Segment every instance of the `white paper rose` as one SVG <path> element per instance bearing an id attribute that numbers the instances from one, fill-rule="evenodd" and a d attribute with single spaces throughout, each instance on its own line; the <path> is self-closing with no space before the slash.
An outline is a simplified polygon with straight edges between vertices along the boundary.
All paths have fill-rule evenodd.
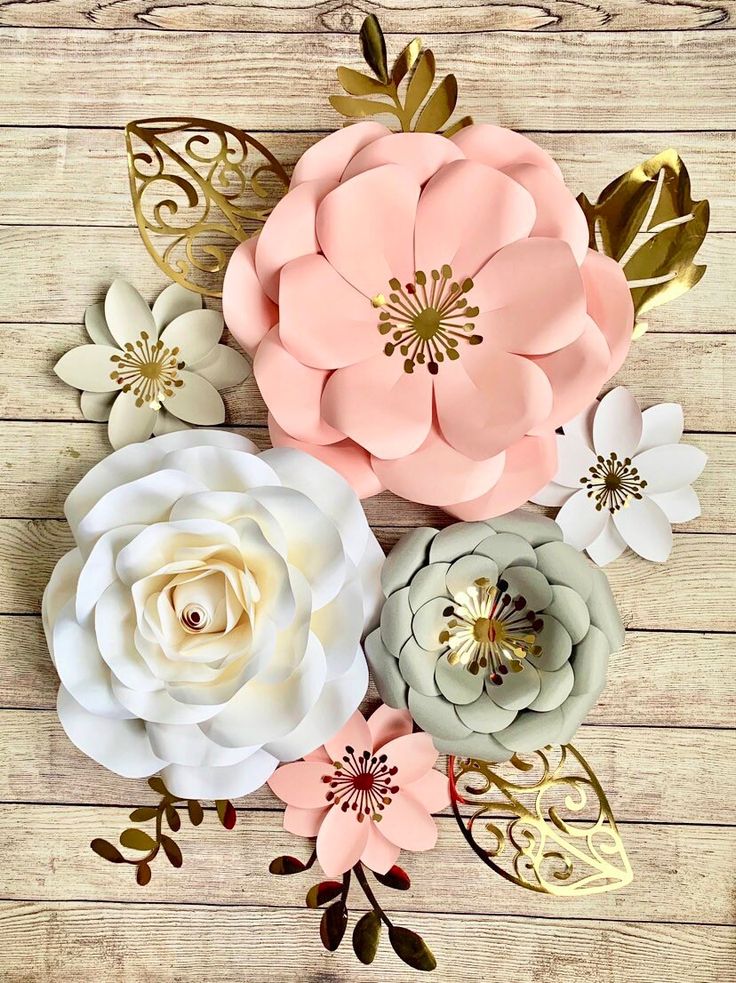
<path id="1" fill-rule="evenodd" d="M 43 620 L 49 649 L 60 678 L 58 713 L 67 735 L 82 751 L 114 772 L 132 778 L 160 772 L 173 795 L 195 798 L 230 798 L 246 794 L 261 786 L 281 761 L 297 759 L 327 741 L 348 720 L 365 694 L 368 675 L 360 637 L 377 622 L 383 554 L 370 530 L 356 494 L 336 472 L 302 452 L 281 448 L 260 454 L 248 439 L 221 431 L 180 431 L 120 449 L 93 468 L 70 494 L 64 508 L 78 546 L 57 564 L 43 598 Z"/>

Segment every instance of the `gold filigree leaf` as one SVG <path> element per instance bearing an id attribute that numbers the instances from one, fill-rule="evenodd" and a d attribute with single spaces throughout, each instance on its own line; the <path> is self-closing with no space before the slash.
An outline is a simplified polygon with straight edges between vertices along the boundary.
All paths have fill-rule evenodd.
<path id="1" fill-rule="evenodd" d="M 639 338 L 647 328 L 640 318 L 646 311 L 674 299 L 697 284 L 707 268 L 693 262 L 706 234 L 709 221 L 709 204 L 707 200 L 695 202 L 691 196 L 689 175 L 684 163 L 675 150 L 669 149 L 618 177 L 603 190 L 594 205 L 583 193 L 577 198 L 587 218 L 591 248 L 604 252 L 622 265 L 631 289 L 637 320 L 634 335 Z"/>
<path id="2" fill-rule="evenodd" d="M 284 169 L 267 148 L 244 131 L 212 120 L 187 117 L 142 119 L 127 124 L 126 133 L 130 187 L 136 221 L 145 246 L 159 267 L 174 281 L 205 296 L 220 296 L 225 267 L 235 246 L 258 230 L 288 188 L 289 179 Z"/>
<path id="3" fill-rule="evenodd" d="M 448 764 L 454 815 L 469 845 L 488 866 L 512 883 L 533 891 L 563 897 L 602 893 L 620 888 L 631 882 L 633 874 L 607 798 L 590 766 L 572 745 L 545 748 L 529 754 L 515 754 L 508 763 L 500 764 L 473 759 L 450 758 Z M 472 811 L 469 816 L 462 815 L 461 808 L 469 805 Z"/>

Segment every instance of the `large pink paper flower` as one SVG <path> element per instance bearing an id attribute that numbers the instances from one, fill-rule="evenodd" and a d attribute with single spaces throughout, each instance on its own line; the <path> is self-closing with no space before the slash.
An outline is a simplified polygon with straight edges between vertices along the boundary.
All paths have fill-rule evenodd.
<path id="1" fill-rule="evenodd" d="M 386 488 L 408 499 L 442 507 L 464 519 L 484 518 L 508 512 L 544 486 L 556 472 L 555 429 L 587 406 L 622 363 L 631 341 L 633 305 L 623 271 L 613 260 L 589 249 L 586 220 L 554 161 L 528 138 L 494 125 L 473 125 L 449 139 L 437 134 L 391 132 L 375 122 L 363 122 L 333 133 L 306 152 L 295 168 L 290 190 L 268 219 L 259 237 L 237 247 L 226 274 L 223 307 L 230 330 L 255 357 L 255 376 L 270 411 L 273 444 L 303 447 L 341 472 L 364 498 Z"/>
<path id="2" fill-rule="evenodd" d="M 332 739 L 300 761 L 282 766 L 273 774 L 268 783 L 274 793 L 287 804 L 284 816 L 284 829 L 297 835 L 317 838 L 317 858 L 327 877 L 339 876 L 360 862 L 379 874 L 393 867 L 401 849 L 420 851 L 431 849 L 436 843 L 438 829 L 430 814 L 445 808 L 450 802 L 449 783 L 446 776 L 432 769 L 439 755 L 427 733 L 412 733 L 412 719 L 407 710 L 397 710 L 381 705 L 367 721 L 358 710 Z"/>

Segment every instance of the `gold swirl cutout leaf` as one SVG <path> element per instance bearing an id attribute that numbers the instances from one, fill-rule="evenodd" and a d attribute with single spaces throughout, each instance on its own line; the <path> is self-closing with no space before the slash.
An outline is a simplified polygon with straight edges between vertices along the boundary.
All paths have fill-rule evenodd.
<path id="1" fill-rule="evenodd" d="M 133 121 L 125 129 L 131 194 L 136 222 L 146 248 L 159 267 L 175 282 L 208 297 L 220 296 L 225 268 L 235 246 L 259 230 L 288 187 L 289 179 L 283 167 L 266 147 L 242 130 L 216 121 L 190 117 L 178 118 L 155 118 Z"/>
<path id="2" fill-rule="evenodd" d="M 420 39 L 414 38 L 401 52 L 388 72 L 385 38 L 375 15 L 369 15 L 364 21 L 359 34 L 364 58 L 375 77 L 344 67 L 337 68 L 337 76 L 347 95 L 334 95 L 329 98 L 334 109 L 343 116 L 355 118 L 389 114 L 396 118 L 402 131 L 441 132 L 449 136 L 472 123 L 471 117 L 464 117 L 446 130 L 442 130 L 454 111 L 457 103 L 457 81 L 453 74 L 445 76 L 432 93 L 436 72 L 435 58 L 430 48 L 422 51 Z"/>
<path id="3" fill-rule="evenodd" d="M 640 316 L 652 309 L 676 298 L 697 284 L 705 273 L 706 265 L 695 265 L 694 260 L 707 232 L 709 221 L 709 204 L 707 200 L 694 201 L 691 196 L 690 179 L 686 166 L 675 150 L 669 149 L 621 175 L 603 190 L 594 205 L 583 193 L 577 198 L 587 218 L 591 247 L 610 256 L 622 265 L 631 289 L 636 315 L 635 337 L 641 337 L 647 326 Z"/>
<path id="4" fill-rule="evenodd" d="M 448 764 L 454 815 L 469 845 L 488 866 L 515 885 L 537 892 L 562 897 L 603 893 L 621 888 L 633 881 L 632 869 L 606 796 L 589 764 L 572 745 L 549 747 L 527 754 L 517 754 L 507 763 L 499 764 L 474 759 L 450 758 Z"/>

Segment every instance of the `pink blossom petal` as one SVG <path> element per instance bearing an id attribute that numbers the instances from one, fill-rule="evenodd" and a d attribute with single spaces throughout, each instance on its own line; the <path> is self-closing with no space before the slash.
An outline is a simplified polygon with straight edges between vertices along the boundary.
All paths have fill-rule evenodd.
<path id="1" fill-rule="evenodd" d="M 588 250 L 589 233 L 585 215 L 573 195 L 561 181 L 547 170 L 531 164 L 526 163 L 513 165 L 504 168 L 504 172 L 515 180 L 531 194 L 534 200 L 537 214 L 535 223 L 530 235 L 557 239 L 569 244 L 577 264 L 582 264 Z"/>
<path id="2" fill-rule="evenodd" d="M 640 442 L 642 433 L 642 414 L 634 397 L 625 387 L 619 386 L 610 391 L 600 402 L 593 421 L 593 439 L 596 453 L 608 457 L 613 451 L 622 459 L 633 456 Z"/>
<path id="3" fill-rule="evenodd" d="M 382 814 L 379 829 L 383 836 L 400 848 L 416 852 L 432 849 L 437 841 L 437 827 L 426 807 L 406 791 L 399 791 Z"/>
<path id="4" fill-rule="evenodd" d="M 356 711 L 349 719 L 342 729 L 325 743 L 325 749 L 332 761 L 341 761 L 346 752 L 346 747 L 352 747 L 357 756 L 365 750 L 373 751 L 373 741 L 371 733 L 365 720 L 360 711 Z"/>
<path id="5" fill-rule="evenodd" d="M 331 764 L 332 760 L 327 753 L 324 746 L 320 746 L 314 750 L 302 756 L 305 761 L 314 761 Z"/>
<path id="6" fill-rule="evenodd" d="M 548 418 L 553 407 L 553 391 L 545 373 L 530 359 L 491 348 L 490 343 L 484 350 L 485 342 L 462 353 L 459 361 L 443 363 L 435 380 L 435 395 L 440 428 L 447 441 L 457 450 L 476 461 L 493 457 Z"/>
<path id="7" fill-rule="evenodd" d="M 588 546 L 586 551 L 592 560 L 599 566 L 604 566 L 618 558 L 626 548 L 626 544 L 616 529 L 613 521 L 609 521 L 595 541 Z"/>
<path id="8" fill-rule="evenodd" d="M 579 550 L 583 550 L 592 544 L 602 532 L 610 520 L 610 514 L 607 509 L 596 509 L 594 499 L 588 497 L 588 493 L 584 488 L 574 493 L 563 506 L 555 518 L 558 525 L 562 528 L 565 542 Z"/>
<path id="9" fill-rule="evenodd" d="M 427 273 L 449 263 L 456 278 L 473 277 L 498 249 L 528 235 L 534 224 L 535 210 L 532 196 L 517 183 L 502 173 L 476 161 L 458 160 L 445 166 L 429 181 L 421 195 L 416 215 L 415 244 L 416 268 Z"/>
<path id="10" fill-rule="evenodd" d="M 320 246 L 327 259 L 337 272 L 368 298 L 388 291 L 391 278 L 396 277 L 403 283 L 412 280 L 414 271 L 413 230 L 420 187 L 415 178 L 406 170 L 396 165 L 389 164 L 361 174 L 337 188 L 325 197 L 317 213 L 316 227 Z"/>
<path id="11" fill-rule="evenodd" d="M 283 269 L 281 275 L 279 314 L 280 318 L 279 330 L 282 344 L 299 361 L 319 369 L 333 369 L 359 362 L 381 352 L 385 341 L 378 329 L 378 312 L 362 294 L 350 285 L 334 270 L 322 255 L 308 255 L 290 262 Z"/>
<path id="12" fill-rule="evenodd" d="M 300 441 L 290 435 L 279 426 L 272 414 L 269 414 L 269 433 L 274 447 L 293 447 L 306 452 L 331 467 L 344 477 L 354 489 L 360 498 L 368 498 L 381 492 L 385 486 L 373 469 L 370 454 L 351 440 L 345 440 L 329 445 L 321 445 Z"/>
<path id="13" fill-rule="evenodd" d="M 577 437 L 565 434 L 557 436 L 558 467 L 554 479 L 556 483 L 577 490 L 581 488 L 581 479 L 588 474 L 590 468 L 596 464 L 596 455 L 590 448 Z"/>
<path id="14" fill-rule="evenodd" d="M 362 864 L 377 873 L 382 874 L 387 873 L 395 863 L 400 853 L 400 848 L 386 839 L 379 830 L 377 824 L 373 822 L 366 823 L 369 828 L 367 843 L 360 858 Z"/>
<path id="15" fill-rule="evenodd" d="M 327 787 L 323 777 L 331 772 L 331 766 L 318 762 L 299 761 L 283 765 L 276 770 L 268 780 L 268 784 L 274 794 L 288 805 L 296 806 L 301 809 L 323 809 L 327 803 L 326 795 Z"/>
<path id="16" fill-rule="evenodd" d="M 286 831 L 302 837 L 316 837 L 323 820 L 327 813 L 328 809 L 304 809 L 291 805 L 287 805 L 284 811 L 283 826 Z"/>
<path id="17" fill-rule="evenodd" d="M 339 806 L 333 806 L 328 812 L 321 825 L 317 838 L 317 858 L 325 874 L 329 877 L 337 877 L 349 870 L 358 862 L 366 846 L 371 824 L 369 820 L 358 822 L 355 814 L 351 811 L 344 812 Z"/>
<path id="18" fill-rule="evenodd" d="M 356 154 L 345 169 L 342 178 L 343 182 L 359 174 L 385 164 L 397 164 L 409 170 L 420 184 L 425 184 L 434 173 L 444 165 L 454 160 L 463 159 L 463 154 L 455 145 L 440 134 L 432 133 L 391 133 L 372 142 Z"/>
<path id="19" fill-rule="evenodd" d="M 387 127 L 373 121 L 364 121 L 339 129 L 320 140 L 305 152 L 295 166 L 290 185 L 292 189 L 306 182 L 326 178 L 338 182 L 349 162 L 360 150 L 390 133 Z"/>
<path id="20" fill-rule="evenodd" d="M 634 500 L 614 514 L 613 519 L 617 530 L 629 547 L 645 559 L 655 562 L 665 562 L 670 555 L 673 540 L 670 522 L 663 510 L 653 501 L 645 497 L 640 500 Z"/>
<path id="21" fill-rule="evenodd" d="M 225 274 L 222 300 L 223 316 L 229 330 L 249 354 L 253 354 L 261 341 L 278 320 L 278 309 L 265 293 L 256 274 L 255 263 L 256 238 L 251 238 L 237 247 L 230 258 Z"/>
<path id="22" fill-rule="evenodd" d="M 396 710 L 382 703 L 368 719 L 367 723 L 372 736 L 374 751 L 378 751 L 384 744 L 398 737 L 411 734 L 413 725 L 411 716 L 408 710 Z"/>
<path id="23" fill-rule="evenodd" d="M 499 170 L 521 163 L 532 164 L 545 169 L 562 180 L 562 174 L 560 168 L 550 155 L 530 139 L 515 131 L 492 124 L 475 124 L 461 130 L 451 138 L 452 142 L 462 150 L 466 157 L 480 161 Z"/>
<path id="24" fill-rule="evenodd" d="M 521 506 L 554 476 L 557 465 L 557 458 L 555 433 L 542 436 L 526 436 L 507 449 L 505 459 L 505 466 L 502 476 L 490 491 L 480 497 L 447 506 L 450 513 L 463 520 L 480 520 L 502 515 Z"/>
<path id="25" fill-rule="evenodd" d="M 429 735 L 421 732 L 401 736 L 390 741 L 382 747 L 381 753 L 387 755 L 388 759 L 387 764 L 392 767 L 397 767 L 398 771 L 395 780 L 402 788 L 415 781 L 432 769 L 438 757 L 438 753 Z"/>
<path id="26" fill-rule="evenodd" d="M 421 366 L 411 374 L 405 372 L 403 358 L 397 353 L 389 357 L 381 353 L 362 362 L 336 370 L 327 381 L 322 398 L 322 415 L 328 423 L 379 457 L 394 459 L 413 452 L 424 442 L 431 426 L 432 404 L 432 376 Z"/>
<path id="27" fill-rule="evenodd" d="M 447 775 L 433 769 L 403 789 L 418 801 L 431 813 L 440 812 L 450 804 L 450 787 Z"/>
<path id="28" fill-rule="evenodd" d="M 435 425 L 431 430 L 424 444 L 415 452 L 397 460 L 383 460 L 373 456 L 372 465 L 379 479 L 385 487 L 404 498 L 423 504 L 446 506 L 459 497 L 472 498 L 482 494 L 498 481 L 503 471 L 505 458 L 503 453 L 484 461 L 473 461 L 454 449 L 443 437 Z"/>
<path id="29" fill-rule="evenodd" d="M 335 186 L 335 180 L 321 178 L 300 185 L 287 193 L 275 207 L 258 237 L 255 252 L 256 271 L 265 291 L 273 301 L 278 302 L 280 269 L 289 262 L 301 256 L 319 252 L 315 224 L 317 209 L 321 201 Z"/>
<path id="30" fill-rule="evenodd" d="M 335 443 L 343 439 L 343 434 L 333 429 L 321 417 L 321 400 L 328 372 L 304 365 L 295 358 L 282 346 L 278 326 L 271 330 L 258 348 L 254 361 L 254 374 L 262 395 L 272 414 L 282 428 L 295 438 L 317 444 Z"/>
<path id="31" fill-rule="evenodd" d="M 581 268 L 587 299 L 588 312 L 604 334 L 611 353 L 610 376 L 616 373 L 623 363 L 631 345 L 634 322 L 634 311 L 632 297 L 626 278 L 620 265 L 611 258 L 593 250 L 589 250 Z"/>

